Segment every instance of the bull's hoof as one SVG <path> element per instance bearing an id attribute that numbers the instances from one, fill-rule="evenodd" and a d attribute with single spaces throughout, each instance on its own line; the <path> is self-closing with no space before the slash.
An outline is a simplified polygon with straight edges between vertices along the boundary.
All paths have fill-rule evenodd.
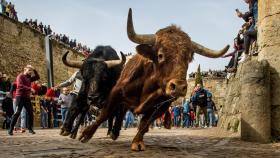
<path id="1" fill-rule="evenodd" d="M 86 143 L 87 142 L 92 138 L 93 134 L 94 133 L 92 133 L 88 130 L 85 129 L 81 134 L 79 138 L 79 141 L 83 142 L 81 143 Z"/>
<path id="2" fill-rule="evenodd" d="M 145 146 L 143 141 L 139 141 L 141 142 L 136 142 L 132 143 L 131 148 L 132 151 L 144 151 L 145 150 Z"/>
<path id="3" fill-rule="evenodd" d="M 64 131 L 61 135 L 63 136 L 67 136 L 71 134 L 72 133 L 68 131 Z"/>
<path id="4" fill-rule="evenodd" d="M 112 140 L 116 140 L 119 136 L 120 135 L 112 132 L 111 131 L 110 136 Z"/>
<path id="5" fill-rule="evenodd" d="M 61 129 L 59 134 L 62 135 L 63 134 L 65 130 L 62 128 Z"/>
<path id="6" fill-rule="evenodd" d="M 110 136 L 112 132 L 109 130 L 107 132 L 107 136 Z"/>
<path id="7" fill-rule="evenodd" d="M 172 125 L 172 122 L 170 121 L 165 121 L 164 123 L 164 127 L 167 129 L 171 129 Z"/>
<path id="8" fill-rule="evenodd" d="M 70 138 L 75 139 L 76 139 L 77 134 L 77 130 L 76 130 L 72 132 L 70 136 Z"/>

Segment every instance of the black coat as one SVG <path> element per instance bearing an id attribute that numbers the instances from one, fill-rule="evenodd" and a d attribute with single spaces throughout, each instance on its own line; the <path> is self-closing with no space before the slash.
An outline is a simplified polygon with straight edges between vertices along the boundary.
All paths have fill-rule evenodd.
<path id="1" fill-rule="evenodd" d="M 6 114 L 9 118 L 10 117 L 14 114 L 13 106 L 13 102 L 12 98 L 8 97 L 7 97 L 3 100 L 2 105 L 3 112 L 6 112 Z"/>

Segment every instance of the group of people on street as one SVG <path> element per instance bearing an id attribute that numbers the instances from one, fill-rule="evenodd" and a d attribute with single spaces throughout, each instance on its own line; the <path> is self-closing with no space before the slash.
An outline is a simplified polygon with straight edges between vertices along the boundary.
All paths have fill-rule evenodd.
<path id="1" fill-rule="evenodd" d="M 173 127 L 176 128 L 182 127 L 183 128 L 196 128 L 198 127 L 205 128 L 209 127 L 210 128 L 217 126 L 218 118 L 217 109 L 213 100 L 212 99 L 212 93 L 207 90 L 203 88 L 201 84 L 197 84 L 194 89 L 190 98 L 188 99 L 183 99 L 180 104 L 176 103 L 171 106 L 169 110 L 171 114 L 172 122 Z M 164 116 L 163 116 L 154 121 L 154 126 L 160 128 L 164 125 L 163 124 Z"/>
<path id="2" fill-rule="evenodd" d="M 31 134 L 35 134 L 33 129 L 34 115 L 35 109 L 32 107 L 35 107 L 31 100 L 39 98 L 39 103 L 41 123 L 42 128 L 53 128 L 59 127 L 58 113 L 61 113 L 61 121 L 62 123 L 65 119 L 72 98 L 69 90 L 66 86 L 64 82 L 58 86 L 64 87 L 60 93 L 58 89 L 52 88 L 47 88 L 46 84 L 39 84 L 38 81 L 40 78 L 38 73 L 34 67 L 30 65 L 25 65 L 23 72 L 18 75 L 13 83 L 9 82 L 7 75 L 0 72 L 0 104 L 2 108 L 3 112 L 4 120 L 2 128 L 4 129 L 8 129 L 8 134 L 13 136 L 13 133 L 18 131 L 25 132 L 26 127 Z"/>
<path id="3" fill-rule="evenodd" d="M 181 108 L 182 110 L 176 106 L 174 106 L 172 110 L 174 117 L 174 126 L 177 127 L 179 126 L 178 122 L 179 118 L 182 118 L 182 128 L 187 127 L 185 128 L 194 127 L 201 127 L 205 128 L 207 127 L 212 128 L 212 127 L 217 125 L 217 113 L 215 116 L 215 111 L 217 111 L 215 104 L 212 99 L 212 93 L 207 90 L 203 88 L 201 84 L 197 84 L 193 91 L 192 96 L 189 98 L 191 99 L 183 100 Z"/>
<path id="4" fill-rule="evenodd" d="M 76 99 L 81 86 L 82 80 L 81 73 L 78 69 L 70 78 L 54 87 L 47 88 L 45 84 L 41 85 L 37 82 L 40 78 L 37 72 L 33 66 L 28 65 L 24 67 L 24 71 L 17 76 L 16 81 L 12 83 L 7 80 L 7 75 L 0 73 L 0 92 L 3 93 L 2 98 L 2 107 L 5 114 L 5 125 L 8 130 L 8 135 L 13 135 L 13 131 L 17 129 L 18 125 L 17 124 L 19 116 L 21 116 L 21 131 L 24 132 L 26 127 L 30 133 L 35 134 L 33 127 L 33 122 L 34 116 L 33 111 L 33 106 L 31 103 L 31 94 L 40 96 L 40 107 L 41 127 L 46 128 L 59 127 L 58 114 L 60 111 L 61 115 L 61 123 L 65 121 L 67 113 L 71 105 L 72 100 Z M 207 90 L 203 88 L 201 84 L 197 84 L 193 91 L 192 96 L 188 99 L 184 99 L 181 104 L 171 106 L 170 111 L 172 118 L 172 123 L 175 128 L 181 127 L 184 128 L 197 127 L 210 128 L 217 125 L 217 114 L 215 114 L 216 108 L 215 104 L 212 99 L 212 94 Z M 127 111 L 124 120 L 124 129 L 131 127 L 135 127 L 135 117 L 131 111 Z M 159 117 L 154 123 L 155 126 L 161 128 L 163 125 L 163 117 Z M 72 92 L 67 87 L 74 84 Z M 59 89 L 63 89 L 60 94 Z"/>

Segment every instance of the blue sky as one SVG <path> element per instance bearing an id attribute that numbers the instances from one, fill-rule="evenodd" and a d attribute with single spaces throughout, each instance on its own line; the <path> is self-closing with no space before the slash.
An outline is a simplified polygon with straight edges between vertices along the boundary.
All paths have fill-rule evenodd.
<path id="1" fill-rule="evenodd" d="M 233 40 L 243 22 L 235 13 L 236 8 L 242 11 L 247 11 L 248 7 L 243 0 L 202 0 L 198 1 L 188 0 L 135 0 L 53 0 L 11 0 L 15 5 L 20 22 L 27 18 L 37 19 L 45 24 L 49 24 L 54 32 L 65 34 L 93 48 L 98 45 L 110 45 L 118 51 L 122 51 L 126 53 L 130 52 L 134 53 L 136 44 L 131 42 L 127 37 L 126 30 L 126 24 L 128 9 L 133 8 L 133 17 L 136 32 L 141 33 L 154 33 L 159 29 L 174 24 L 181 27 L 185 32 L 189 34 L 192 40 L 204 45 L 212 49 L 222 49 L 227 43 L 232 46 Z M 195 55 L 194 60 L 189 66 L 188 73 L 196 70 L 199 63 L 201 66 L 202 70 L 215 69 L 223 69 L 228 62 L 229 58 L 210 59 L 199 55 Z"/>

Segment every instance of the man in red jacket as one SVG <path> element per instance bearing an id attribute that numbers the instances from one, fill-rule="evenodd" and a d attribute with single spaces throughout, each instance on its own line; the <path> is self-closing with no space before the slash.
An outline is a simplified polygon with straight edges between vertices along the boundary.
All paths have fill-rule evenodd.
<path id="1" fill-rule="evenodd" d="M 10 128 L 8 132 L 9 135 L 13 135 L 13 130 L 17 120 L 21 112 L 23 107 L 25 107 L 26 111 L 28 114 L 29 118 L 28 123 L 28 127 L 29 133 L 34 134 L 36 133 L 33 130 L 33 109 L 30 96 L 32 91 L 34 91 L 31 87 L 31 82 L 38 80 L 40 78 L 36 70 L 31 65 L 27 65 L 24 69 L 23 73 L 20 73 L 17 77 L 16 82 L 17 80 L 16 95 L 16 102 L 17 110 L 12 117 Z"/>

